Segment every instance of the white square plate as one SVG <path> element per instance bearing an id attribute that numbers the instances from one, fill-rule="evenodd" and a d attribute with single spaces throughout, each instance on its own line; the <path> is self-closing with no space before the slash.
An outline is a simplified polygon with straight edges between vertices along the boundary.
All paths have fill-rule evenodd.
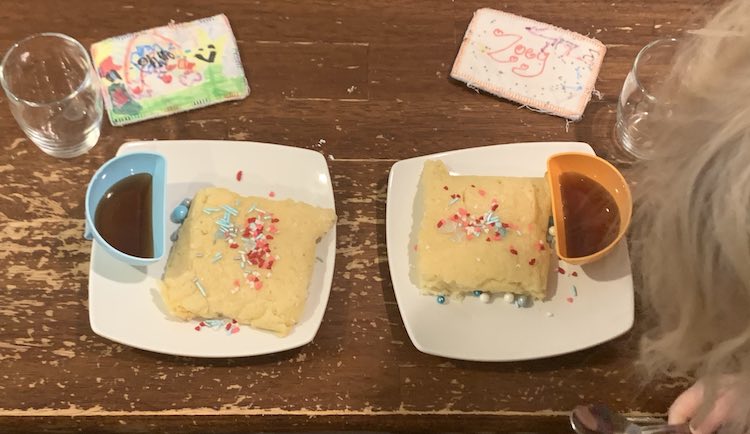
<path id="1" fill-rule="evenodd" d="M 307 344 L 314 338 L 323 318 L 330 292 L 334 268 L 336 231 L 334 227 L 318 244 L 316 254 L 323 262 L 316 261 L 305 308 L 300 321 L 288 336 L 281 338 L 271 333 L 241 326 L 239 333 L 231 334 L 222 329 L 205 327 L 196 332 L 197 321 L 185 322 L 170 317 L 160 297 L 158 283 L 163 273 L 167 258 L 148 267 L 136 268 L 117 261 L 94 242 L 92 246 L 89 282 L 89 316 L 92 329 L 97 335 L 140 349 L 175 355 L 201 357 L 235 357 L 268 354 L 295 348 Z M 163 154 L 167 161 L 167 184 L 166 209 L 168 213 L 185 198 L 192 198 L 200 188 L 212 186 L 228 188 L 242 195 L 268 196 L 273 191 L 277 199 L 290 198 L 318 206 L 334 209 L 334 199 L 328 168 L 324 157 L 316 152 L 299 148 L 250 142 L 192 140 L 188 141 L 154 141 L 126 143 L 119 149 L 118 154 L 142 151 L 154 151 Z M 168 221 L 166 234 L 171 234 L 178 226 Z M 235 179 L 239 170 L 243 171 L 242 181 Z"/>
<path id="2" fill-rule="evenodd" d="M 554 356 L 587 348 L 617 337 L 632 328 L 634 316 L 634 296 L 630 262 L 627 245 L 624 240 L 604 259 L 583 267 L 559 263 L 556 259 L 551 262 L 549 284 L 553 295 L 549 301 L 535 303 L 533 307 L 525 309 L 504 302 L 501 297 L 494 298 L 490 304 L 482 304 L 478 298 L 469 296 L 462 300 L 450 300 L 444 305 L 438 304 L 434 296 L 422 295 L 415 285 L 414 273 L 416 236 L 423 205 L 415 201 L 424 160 L 437 159 L 445 162 L 452 174 L 463 175 L 524 176 L 543 177 L 546 170 L 546 160 L 552 154 L 568 151 L 594 153 L 588 144 L 560 142 L 555 143 L 524 143 L 483 147 L 443 153 L 399 161 L 391 169 L 388 188 L 386 222 L 388 259 L 396 298 L 407 331 L 415 347 L 424 353 L 456 359 L 479 361 L 516 361 Z M 564 270 L 565 275 L 558 272 L 558 266 Z"/>

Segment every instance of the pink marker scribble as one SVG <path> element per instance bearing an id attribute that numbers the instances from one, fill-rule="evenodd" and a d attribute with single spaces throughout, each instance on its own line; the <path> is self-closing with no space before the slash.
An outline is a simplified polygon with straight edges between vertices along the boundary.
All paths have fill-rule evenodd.
<path id="1" fill-rule="evenodd" d="M 500 63 L 517 64 L 511 68 L 512 72 L 521 77 L 530 78 L 538 76 L 544 72 L 549 55 L 545 50 L 546 45 L 538 49 L 522 44 L 523 38 L 521 35 L 513 34 L 506 34 L 503 30 L 495 28 L 493 32 L 494 36 L 501 41 L 500 48 L 489 52 L 486 54 L 496 62 Z M 512 54 L 508 52 L 512 47 Z"/>

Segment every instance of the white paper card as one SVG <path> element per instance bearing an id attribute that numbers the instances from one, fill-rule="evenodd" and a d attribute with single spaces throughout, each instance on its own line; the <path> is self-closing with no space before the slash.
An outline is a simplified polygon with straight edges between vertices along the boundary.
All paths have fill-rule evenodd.
<path id="1" fill-rule="evenodd" d="M 470 86 L 542 111 L 574 120 L 580 119 L 592 93 L 606 49 L 601 42 L 561 28 L 504 12 L 486 8 L 476 12 L 468 28 L 451 72 L 452 77 Z"/>

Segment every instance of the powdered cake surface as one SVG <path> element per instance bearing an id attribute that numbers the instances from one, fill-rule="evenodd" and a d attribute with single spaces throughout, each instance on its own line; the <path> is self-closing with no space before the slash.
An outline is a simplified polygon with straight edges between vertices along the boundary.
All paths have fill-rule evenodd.
<path id="1" fill-rule="evenodd" d="M 290 200 L 274 200 L 258 197 L 242 197 L 228 190 L 219 188 L 206 188 L 198 192 L 192 202 L 189 213 L 179 231 L 179 237 L 171 250 L 162 283 L 162 297 L 172 313 L 182 319 L 210 319 L 220 317 L 232 318 L 244 324 L 286 335 L 298 321 L 303 311 L 314 264 L 316 243 L 334 224 L 336 217 L 333 211 Z"/>
<path id="2" fill-rule="evenodd" d="M 422 291 L 431 294 L 454 295 L 477 290 L 495 293 L 504 292 L 530 295 L 537 299 L 545 299 L 550 258 L 550 250 L 545 241 L 551 206 L 546 183 L 543 178 L 493 177 L 487 176 L 451 176 L 443 162 L 428 160 L 424 166 L 420 186 L 423 196 L 424 214 L 419 228 L 417 262 L 418 283 Z"/>

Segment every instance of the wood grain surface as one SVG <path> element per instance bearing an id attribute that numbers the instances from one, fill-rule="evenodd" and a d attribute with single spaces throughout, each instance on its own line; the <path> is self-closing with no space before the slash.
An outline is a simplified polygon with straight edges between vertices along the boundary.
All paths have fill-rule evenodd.
<path id="1" fill-rule="evenodd" d="M 386 184 L 389 168 L 396 160 L 447 150 L 518 141 L 571 140 L 589 142 L 602 157 L 617 159 L 612 133 L 618 92 L 636 53 L 646 42 L 699 26 L 703 16 L 719 7 L 720 1 L 680 0 L 651 1 L 445 0 L 260 1 L 186 0 L 97 2 L 95 1 L 5 2 L 0 10 L 0 48 L 33 32 L 56 31 L 68 34 L 87 44 L 122 33 L 223 13 L 230 19 L 252 89 L 249 99 L 117 128 L 105 124 L 99 144 L 83 157 L 65 161 L 45 156 L 24 136 L 2 100 L 0 113 L 0 432 L 177 432 L 181 433 L 318 430 L 568 432 L 567 413 L 577 403 L 602 401 L 632 415 L 661 415 L 687 382 L 643 383 L 636 365 L 640 321 L 630 334 L 589 350 L 550 359 L 516 363 L 471 363 L 423 355 L 410 343 L 399 314 L 389 276 L 384 235 Z M 90 243 L 82 238 L 85 187 L 96 168 L 112 156 L 123 142 L 139 139 L 220 139 L 270 142 L 318 150 L 328 158 L 339 212 L 336 271 L 327 313 L 315 341 L 299 349 L 263 357 L 217 360 L 170 357 L 129 348 L 93 335 L 88 322 L 87 289 Z M 521 109 L 515 104 L 475 92 L 447 77 L 472 12 L 481 7 L 498 8 L 596 37 L 609 48 L 596 86 L 603 98 L 593 98 L 580 122 L 567 125 L 563 119 Z"/>

